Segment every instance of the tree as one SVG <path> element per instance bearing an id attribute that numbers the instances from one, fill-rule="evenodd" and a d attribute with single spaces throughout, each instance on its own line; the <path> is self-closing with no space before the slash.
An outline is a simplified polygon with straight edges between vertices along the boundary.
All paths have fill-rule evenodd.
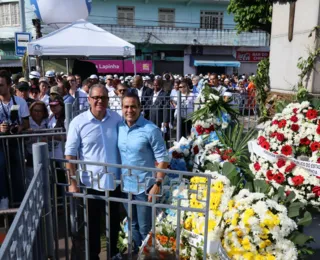
<path id="1" fill-rule="evenodd" d="M 292 2 L 296 2 L 296 0 L 230 0 L 230 3 L 228 7 L 228 12 L 234 14 L 234 20 L 236 23 L 236 28 L 238 32 L 251 32 L 255 30 L 262 30 L 271 33 L 272 13 L 272 7 L 273 3 L 277 3 L 284 4 Z"/>

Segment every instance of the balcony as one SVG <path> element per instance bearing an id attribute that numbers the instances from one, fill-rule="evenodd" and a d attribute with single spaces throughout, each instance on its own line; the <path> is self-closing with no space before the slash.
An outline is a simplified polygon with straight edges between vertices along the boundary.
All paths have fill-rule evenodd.
<path id="1" fill-rule="evenodd" d="M 269 46 L 270 35 L 262 31 L 258 31 L 251 33 L 245 33 L 237 34 L 237 31 L 233 29 L 224 29 L 220 30 L 210 29 L 190 28 L 182 27 L 165 27 L 131 26 L 109 25 L 97 25 L 123 39 L 133 43 L 168 44 L 191 45 L 222 46 L 243 46 L 260 47 Z"/>

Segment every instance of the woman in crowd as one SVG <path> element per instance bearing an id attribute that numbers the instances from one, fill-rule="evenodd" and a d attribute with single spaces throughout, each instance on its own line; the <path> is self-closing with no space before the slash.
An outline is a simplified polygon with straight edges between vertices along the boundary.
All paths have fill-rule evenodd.
<path id="1" fill-rule="evenodd" d="M 39 100 L 39 96 L 40 90 L 38 86 L 36 85 L 32 85 L 30 89 L 29 96 L 32 99 L 36 101 Z"/>
<path id="2" fill-rule="evenodd" d="M 187 83 L 188 82 L 182 81 L 179 85 L 179 89 L 181 92 L 181 123 L 182 121 L 181 130 L 181 136 L 187 137 L 191 132 L 192 123 L 190 120 L 186 121 L 186 120 L 191 113 L 193 113 L 194 109 L 194 101 L 196 97 L 193 93 L 191 93 L 190 89 Z"/>
<path id="3" fill-rule="evenodd" d="M 49 82 L 47 78 L 43 77 L 41 79 L 40 77 L 39 83 L 39 87 L 40 91 L 39 96 L 39 100 L 44 102 L 47 107 L 49 104 L 49 95 L 47 94 L 48 92 Z"/>
<path id="4" fill-rule="evenodd" d="M 47 107 L 45 103 L 41 101 L 36 101 L 30 105 L 30 118 L 29 116 L 30 130 L 32 131 L 44 129 L 48 129 L 48 116 L 49 118 Z M 28 186 L 31 181 L 33 176 L 33 166 L 32 149 L 32 145 L 37 142 L 38 142 L 37 137 L 35 137 L 27 140 L 26 145 L 26 175 L 27 184 Z"/>

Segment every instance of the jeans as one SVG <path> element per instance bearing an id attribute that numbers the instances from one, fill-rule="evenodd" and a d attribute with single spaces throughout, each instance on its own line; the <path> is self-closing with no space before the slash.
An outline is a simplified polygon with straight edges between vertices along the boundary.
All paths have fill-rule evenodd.
<path id="1" fill-rule="evenodd" d="M 23 159 L 21 150 L 19 148 L 17 140 L 9 140 L 8 145 L 9 143 L 9 152 L 7 158 L 9 160 L 10 166 L 11 185 L 13 198 L 10 200 L 16 203 L 21 203 L 25 192 L 23 175 L 22 174 L 23 169 L 22 168 Z M 0 195 L 0 199 L 4 197 L 9 197 L 9 189 L 7 183 L 6 177 L 7 171 L 6 159 L 6 154 L 5 156 L 6 151 L 5 147 L 6 143 L 2 143 L 6 141 L 0 141 Z"/>
<path id="2" fill-rule="evenodd" d="M 151 230 L 152 223 L 151 220 L 152 216 L 152 212 L 151 207 L 148 206 L 132 205 L 132 236 L 134 244 L 134 253 L 137 253 L 139 250 L 139 246 L 141 246 L 143 240 L 144 240 Z M 141 201 L 146 201 L 148 200 L 148 196 L 147 196 L 144 191 L 143 193 L 136 195 L 132 195 L 132 199 L 134 200 Z M 125 208 L 127 212 L 129 219 L 128 204 L 124 203 Z M 125 195 L 126 199 L 128 197 L 126 193 Z"/>

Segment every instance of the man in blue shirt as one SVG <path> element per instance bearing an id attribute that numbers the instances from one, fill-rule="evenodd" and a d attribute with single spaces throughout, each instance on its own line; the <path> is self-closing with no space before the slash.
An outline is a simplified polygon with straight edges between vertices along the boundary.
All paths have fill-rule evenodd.
<path id="1" fill-rule="evenodd" d="M 91 161 L 114 164 L 121 164 L 120 157 L 117 146 L 118 138 L 117 124 L 121 121 L 121 117 L 115 112 L 107 110 L 108 102 L 108 93 L 105 87 L 99 83 L 90 87 L 88 100 L 90 105 L 90 109 L 74 118 L 70 124 L 67 139 L 65 150 L 65 155 L 68 160 L 76 159 L 77 154 L 79 153 L 80 160 L 87 161 Z M 87 165 L 80 174 L 81 184 L 87 186 L 88 194 L 91 194 L 104 196 L 104 190 L 115 190 L 110 192 L 110 196 L 115 197 L 120 196 L 120 187 L 114 187 L 114 179 L 120 179 L 120 171 L 118 168 L 97 166 Z M 103 200 L 89 199 L 88 204 L 90 259 L 99 259 L 100 247 L 100 219 L 105 213 L 106 204 Z M 117 239 L 120 226 L 119 211 L 119 203 L 110 202 L 110 225 L 111 229 L 110 233 L 111 255 L 117 255 Z M 71 184 L 69 188 L 69 192 L 79 192 L 79 188 L 75 180 L 70 180 Z M 66 164 L 71 176 L 75 175 L 76 171 L 76 165 L 72 164 Z M 114 178 L 105 174 L 106 172 L 114 174 Z M 84 253 L 77 250 L 80 255 Z"/>
<path id="2" fill-rule="evenodd" d="M 122 112 L 124 119 L 119 125 L 119 129 L 118 146 L 122 162 L 130 166 L 138 166 L 154 168 L 156 163 L 159 169 L 167 169 L 169 160 L 165 143 L 160 130 L 156 125 L 144 118 L 141 114 L 141 106 L 139 98 L 135 93 L 128 93 L 123 97 L 122 104 Z M 160 172 L 156 172 L 156 183 L 152 182 L 145 184 L 147 177 L 152 177 L 152 172 L 137 170 L 131 170 L 131 176 L 123 176 L 124 184 L 124 191 L 133 193 L 133 200 L 146 201 L 150 202 L 152 198 L 151 194 L 159 194 L 160 191 L 161 181 L 164 177 L 164 173 Z M 151 208 L 147 206 L 132 205 L 132 228 L 135 254 L 142 242 L 151 230 Z M 128 169 L 122 169 L 122 175 L 128 174 Z"/>

